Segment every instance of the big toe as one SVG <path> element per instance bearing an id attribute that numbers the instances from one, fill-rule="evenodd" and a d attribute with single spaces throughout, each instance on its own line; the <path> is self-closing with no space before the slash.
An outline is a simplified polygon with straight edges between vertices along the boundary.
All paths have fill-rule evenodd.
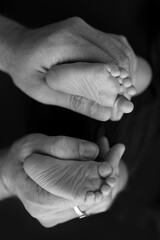
<path id="1" fill-rule="evenodd" d="M 116 101 L 115 105 L 119 110 L 120 111 L 124 113 L 128 113 L 132 112 L 134 107 L 133 103 L 123 96 L 119 96 Z"/>
<path id="2" fill-rule="evenodd" d="M 120 73 L 119 67 L 112 63 L 111 64 L 107 64 L 107 69 L 111 74 L 113 77 L 117 77 L 121 74 Z"/>
<path id="3" fill-rule="evenodd" d="M 101 162 L 98 168 L 99 175 L 104 178 L 105 178 L 110 174 L 112 173 L 112 168 L 110 164 L 106 162 L 102 162 L 102 164 Z"/>

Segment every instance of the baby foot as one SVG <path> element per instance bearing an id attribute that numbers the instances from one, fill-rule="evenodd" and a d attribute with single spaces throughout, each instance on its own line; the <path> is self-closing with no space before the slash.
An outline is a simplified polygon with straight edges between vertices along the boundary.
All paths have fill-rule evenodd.
<path id="1" fill-rule="evenodd" d="M 76 205 L 83 204 L 91 204 L 96 203 L 102 200 L 103 196 L 107 196 L 110 192 L 113 184 L 113 179 L 109 180 L 108 176 L 112 173 L 112 168 L 107 162 L 83 161 L 60 160 L 52 157 L 39 155 L 40 154 L 31 154 L 24 162 L 24 169 L 28 176 L 33 179 L 36 183 L 49 192 L 60 197 L 67 199 L 71 201 Z"/>
<path id="2" fill-rule="evenodd" d="M 129 95 L 134 96 L 136 93 L 136 89 L 133 85 L 133 83 L 130 77 L 129 76 L 129 72 L 123 68 L 119 67 L 118 66 L 116 63 L 111 63 L 107 64 L 107 69 L 113 77 L 117 77 L 118 81 L 121 86 L 121 92 L 124 93 L 122 92 L 127 92 Z"/>
<path id="3" fill-rule="evenodd" d="M 118 96 L 113 107 L 111 115 L 111 120 L 120 120 L 120 119 L 123 115 L 123 113 L 128 113 L 132 111 L 133 109 L 133 105 L 131 101 L 130 102 L 131 97 L 135 95 L 136 93 L 136 89 L 133 85 L 132 81 L 129 77 L 129 73 L 123 68 L 117 67 L 119 66 L 115 64 L 117 63 L 111 63 L 107 64 L 107 69 L 113 77 L 116 77 L 120 85 L 120 91 Z"/>

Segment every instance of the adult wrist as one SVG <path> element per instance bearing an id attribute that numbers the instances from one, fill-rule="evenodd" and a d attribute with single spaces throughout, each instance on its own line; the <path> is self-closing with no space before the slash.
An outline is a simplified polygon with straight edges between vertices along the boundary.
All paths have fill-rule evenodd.
<path id="1" fill-rule="evenodd" d="M 16 22 L 1 16 L 0 17 L 0 70 L 6 72 L 6 73 L 10 73 L 12 68 L 13 68 L 16 60 L 16 53 L 22 37 L 26 29 L 25 27 Z"/>
<path id="2" fill-rule="evenodd" d="M 12 197 L 13 195 L 9 189 L 7 185 L 6 178 L 7 180 L 6 175 L 7 177 L 6 170 L 6 165 L 5 167 L 7 159 L 6 158 L 6 152 L 5 150 L 1 150 L 0 153 L 0 200 L 2 200 L 6 198 Z"/>

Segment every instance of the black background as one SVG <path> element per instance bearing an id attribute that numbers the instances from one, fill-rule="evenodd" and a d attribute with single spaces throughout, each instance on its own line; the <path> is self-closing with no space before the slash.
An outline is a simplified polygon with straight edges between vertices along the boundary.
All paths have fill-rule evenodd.
<path id="1" fill-rule="evenodd" d="M 159 163 L 158 148 L 160 143 L 158 137 L 156 141 L 154 136 L 159 130 L 158 124 L 160 117 L 158 116 L 159 104 L 158 92 L 152 90 L 155 88 L 154 82 L 158 81 L 158 77 L 154 71 L 154 80 L 151 87 L 143 94 L 135 99 L 135 111 L 128 116 L 126 116 L 118 123 L 103 123 L 107 130 L 108 135 L 112 144 L 119 141 L 125 143 L 127 147 L 127 151 L 125 155 L 125 161 L 131 169 L 131 178 L 128 187 L 125 192 L 119 196 L 111 210 L 106 213 L 101 214 L 82 220 L 77 219 L 55 227 L 50 229 L 45 229 L 34 219 L 28 214 L 18 199 L 10 199 L 0 202 L 0 238 L 5 240 L 12 239 L 94 239 L 159 239 L 160 226 L 159 207 L 159 200 L 158 202 L 160 178 L 159 177 Z M 154 69 L 154 63 L 151 56 L 151 51 L 154 41 L 157 37 L 159 32 L 159 2 L 154 0 L 150 1 L 140 0 L 116 0 L 82 1 L 59 0 L 49 1 L 45 0 L 43 3 L 39 1 L 5 1 L 0 4 L 0 13 L 18 21 L 26 26 L 34 28 L 59 21 L 72 16 L 79 16 L 92 25 L 102 31 L 125 35 L 136 53 L 147 59 Z M 44 133 L 50 135 L 60 135 L 75 136 L 80 138 L 91 139 L 95 139 L 95 126 L 100 125 L 98 122 L 64 109 L 51 106 L 45 106 L 36 102 L 28 97 L 13 85 L 9 76 L 0 72 L 0 147 L 7 147 L 18 138 L 28 133 L 37 132 Z M 89 126 L 92 126 L 92 134 L 89 134 Z"/>

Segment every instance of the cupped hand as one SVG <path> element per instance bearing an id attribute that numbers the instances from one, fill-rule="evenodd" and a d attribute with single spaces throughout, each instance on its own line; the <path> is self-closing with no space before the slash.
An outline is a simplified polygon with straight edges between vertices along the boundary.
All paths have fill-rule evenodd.
<path id="1" fill-rule="evenodd" d="M 3 160 L 2 162 L 3 166 L 1 171 L 3 183 L 8 192 L 8 196 L 17 196 L 21 201 L 26 209 L 33 217 L 37 219 L 45 226 L 53 226 L 58 223 L 62 221 L 66 221 L 75 217 L 77 217 L 73 210 L 74 206 L 72 202 L 67 200 L 63 198 L 58 197 L 50 193 L 40 186 L 35 183 L 25 172 L 23 166 L 25 158 L 29 156 L 34 154 L 38 154 L 45 160 L 48 156 L 52 157 L 52 162 L 55 159 L 70 159 L 77 159 L 85 161 L 86 160 L 95 159 L 98 153 L 98 147 L 93 143 L 78 139 L 67 137 L 60 136 L 56 137 L 51 137 L 40 134 L 33 134 L 22 138 L 12 145 L 12 146 L 3 156 Z M 60 213 L 67 209 L 72 209 L 67 215 Z"/>
<path id="2" fill-rule="evenodd" d="M 78 206 L 81 211 L 85 211 L 85 213 L 89 216 L 105 212 L 110 208 L 114 201 L 118 193 L 123 189 L 126 182 L 125 175 L 120 177 L 119 175 L 123 175 L 122 170 L 120 166 L 120 161 L 125 149 L 123 144 L 117 144 L 110 149 L 108 141 L 104 136 L 103 138 L 99 139 L 98 142 L 100 153 L 98 157 L 100 161 L 106 161 L 111 165 L 113 169 L 112 176 L 117 181 L 112 182 L 112 190 L 109 195 L 103 198 L 99 203 L 91 204 L 90 206 L 86 205 L 80 205 Z M 73 209 L 73 206 L 72 208 L 66 209 L 54 214 L 55 215 L 48 219 L 42 219 L 41 223 L 45 226 L 48 227 L 52 227 L 54 223 L 54 225 L 65 222 L 74 218 L 78 218 L 78 216 Z M 123 180 L 120 179 L 122 178 Z"/>
<path id="3" fill-rule="evenodd" d="M 110 34 L 106 34 L 92 27 L 80 18 L 74 17 L 61 22 L 57 23 L 37 29 L 29 30 L 24 28 L 14 47 L 13 57 L 11 57 L 8 71 L 12 77 L 15 84 L 23 91 L 31 97 L 42 103 L 64 107 L 93 118 L 104 121 L 110 119 L 112 114 L 112 108 L 119 110 L 123 113 L 127 113 L 133 111 L 133 104 L 125 97 L 119 97 L 120 85 L 118 81 L 118 75 L 121 71 L 123 75 L 127 73 L 129 78 L 133 79 L 136 66 L 136 58 L 126 39 L 122 36 Z"/>
<path id="4" fill-rule="evenodd" d="M 102 201 L 100 203 L 94 204 L 88 207 L 83 205 L 78 207 L 83 211 L 85 211 L 87 215 L 91 215 L 105 212 L 110 208 L 114 201 L 118 193 L 123 190 L 125 183 L 126 185 L 127 180 L 124 173 L 124 176 L 119 176 L 122 175 L 122 164 L 123 164 L 121 159 L 125 150 L 125 148 L 123 144 L 118 144 L 114 145 L 110 150 L 109 143 L 106 137 L 102 137 L 98 139 L 97 143 L 99 147 L 99 157 L 98 157 L 100 161 L 106 161 L 111 165 L 113 170 L 112 175 L 112 177 L 117 181 L 112 185 L 112 190 L 108 196 L 104 197 Z"/>

